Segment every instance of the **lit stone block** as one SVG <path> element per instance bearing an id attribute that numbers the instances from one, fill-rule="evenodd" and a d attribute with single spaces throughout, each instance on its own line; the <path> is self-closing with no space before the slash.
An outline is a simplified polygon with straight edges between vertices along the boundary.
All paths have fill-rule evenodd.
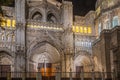
<path id="1" fill-rule="evenodd" d="M 6 23 L 7 21 L 7 27 L 10 28 L 11 24 L 11 20 L 9 19 L 7 19 Z"/>

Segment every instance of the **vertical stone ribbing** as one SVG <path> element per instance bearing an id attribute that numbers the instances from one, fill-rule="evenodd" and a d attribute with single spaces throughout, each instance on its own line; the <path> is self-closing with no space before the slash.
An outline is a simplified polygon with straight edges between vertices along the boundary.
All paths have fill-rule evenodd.
<path id="1" fill-rule="evenodd" d="M 25 0 L 15 0 L 15 8 L 16 22 L 16 55 L 15 59 L 16 63 L 15 61 L 15 67 L 16 67 L 15 71 L 25 71 L 26 70 L 25 65 L 26 60 L 24 59 L 26 58 L 25 51 Z"/>
<path id="2" fill-rule="evenodd" d="M 64 35 L 63 36 L 63 42 L 65 49 L 64 47 L 64 52 L 65 56 L 64 54 L 64 59 L 63 63 L 65 68 L 63 68 L 63 71 L 68 72 L 70 72 L 71 66 L 71 61 L 70 60 L 72 56 L 73 52 L 73 34 L 72 30 L 73 18 L 73 10 L 72 12 L 73 8 L 72 2 L 67 1 L 63 1 L 62 10 L 62 18 L 65 31 Z M 67 74 L 63 76 L 67 76 L 68 78 L 69 74 Z"/>

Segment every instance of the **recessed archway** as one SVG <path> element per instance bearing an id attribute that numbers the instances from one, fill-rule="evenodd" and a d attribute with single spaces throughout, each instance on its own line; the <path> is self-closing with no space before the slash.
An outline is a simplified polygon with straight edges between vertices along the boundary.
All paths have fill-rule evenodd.
<path id="1" fill-rule="evenodd" d="M 32 16 L 32 17 L 33 20 L 37 20 L 41 21 L 42 19 L 42 14 L 39 12 L 35 12 Z"/>
<path id="2" fill-rule="evenodd" d="M 47 16 L 47 22 L 53 23 L 57 23 L 58 22 L 57 19 L 53 13 L 49 13 Z"/>
<path id="3" fill-rule="evenodd" d="M 91 72 L 93 67 L 93 64 L 90 56 L 89 53 L 88 53 L 84 51 L 80 52 L 78 56 L 75 58 L 74 63 L 74 71 L 77 71 L 77 68 L 82 68 L 78 70 L 82 70 L 80 72 L 82 71 L 87 72 Z M 81 53 L 83 54 L 80 54 Z M 88 55 L 87 56 L 87 54 L 88 54 Z"/>
<path id="4" fill-rule="evenodd" d="M 30 60 L 29 63 L 30 64 L 34 66 L 32 69 L 29 65 L 30 70 L 40 71 L 38 69 L 38 68 L 43 66 L 44 64 L 44 66 L 48 64 L 53 66 L 50 67 L 54 68 L 55 71 L 55 65 L 60 63 L 60 54 L 56 48 L 50 44 L 48 43 L 43 43 L 45 44 L 42 43 L 38 45 L 37 48 L 34 49 L 34 52 L 33 50 L 29 57 Z"/>
<path id="5" fill-rule="evenodd" d="M 5 72 L 9 72 L 7 71 L 11 72 L 14 71 L 14 67 L 13 63 L 14 65 L 14 60 L 13 56 L 9 55 L 12 54 L 6 51 L 2 51 L 4 50 L 0 51 L 0 70 L 1 68 L 0 72 L 1 70 L 3 73 L 4 75 L 4 71 Z M 6 74 L 3 76 L 7 76 L 7 74 Z M 1 74 L 2 74 L 2 73 L 1 73 Z"/>

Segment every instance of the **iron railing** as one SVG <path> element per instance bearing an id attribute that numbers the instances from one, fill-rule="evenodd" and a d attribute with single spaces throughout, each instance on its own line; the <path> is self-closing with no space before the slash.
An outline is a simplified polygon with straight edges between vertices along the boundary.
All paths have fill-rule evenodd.
<path id="1" fill-rule="evenodd" d="M 116 77 L 116 73 L 112 72 L 82 72 L 80 73 L 76 72 L 78 73 L 74 72 L 45 72 L 47 73 L 41 72 L 0 72 L 0 80 L 16 80 L 14 79 L 19 80 L 17 79 L 22 80 L 27 80 L 25 79 L 30 80 L 69 80 L 67 79 L 72 80 L 119 80 L 118 77 L 117 75 Z"/>

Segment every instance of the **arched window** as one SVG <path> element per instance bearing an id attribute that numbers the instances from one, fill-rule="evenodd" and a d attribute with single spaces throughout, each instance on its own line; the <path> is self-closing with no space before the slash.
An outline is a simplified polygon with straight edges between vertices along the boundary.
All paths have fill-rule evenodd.
<path id="1" fill-rule="evenodd" d="M 111 24 L 109 19 L 107 19 L 104 24 L 104 29 L 110 29 L 111 28 Z"/>
<path id="2" fill-rule="evenodd" d="M 55 18 L 54 14 L 51 13 L 47 15 L 47 21 L 52 23 L 56 23 L 57 21 L 56 16 Z"/>
<path id="3" fill-rule="evenodd" d="M 116 17 L 113 17 L 112 26 L 113 27 L 117 26 L 118 24 L 119 26 L 119 20 L 118 16 L 114 16 Z"/>
<path id="4" fill-rule="evenodd" d="M 11 40 L 11 34 L 8 34 L 7 37 L 7 41 L 10 42 Z"/>
<path id="5" fill-rule="evenodd" d="M 38 12 L 34 13 L 34 15 L 32 17 L 33 20 L 40 20 L 41 22 L 42 18 L 42 14 L 39 12 Z"/>
<path id="6" fill-rule="evenodd" d="M 98 26 L 98 31 L 99 35 L 100 33 L 102 30 L 101 22 Z"/>
<path id="7" fill-rule="evenodd" d="M 12 42 L 15 42 L 15 35 L 13 33 L 12 38 Z"/>
<path id="8" fill-rule="evenodd" d="M 5 37 L 3 33 L 2 38 L 2 40 L 3 42 Z"/>

